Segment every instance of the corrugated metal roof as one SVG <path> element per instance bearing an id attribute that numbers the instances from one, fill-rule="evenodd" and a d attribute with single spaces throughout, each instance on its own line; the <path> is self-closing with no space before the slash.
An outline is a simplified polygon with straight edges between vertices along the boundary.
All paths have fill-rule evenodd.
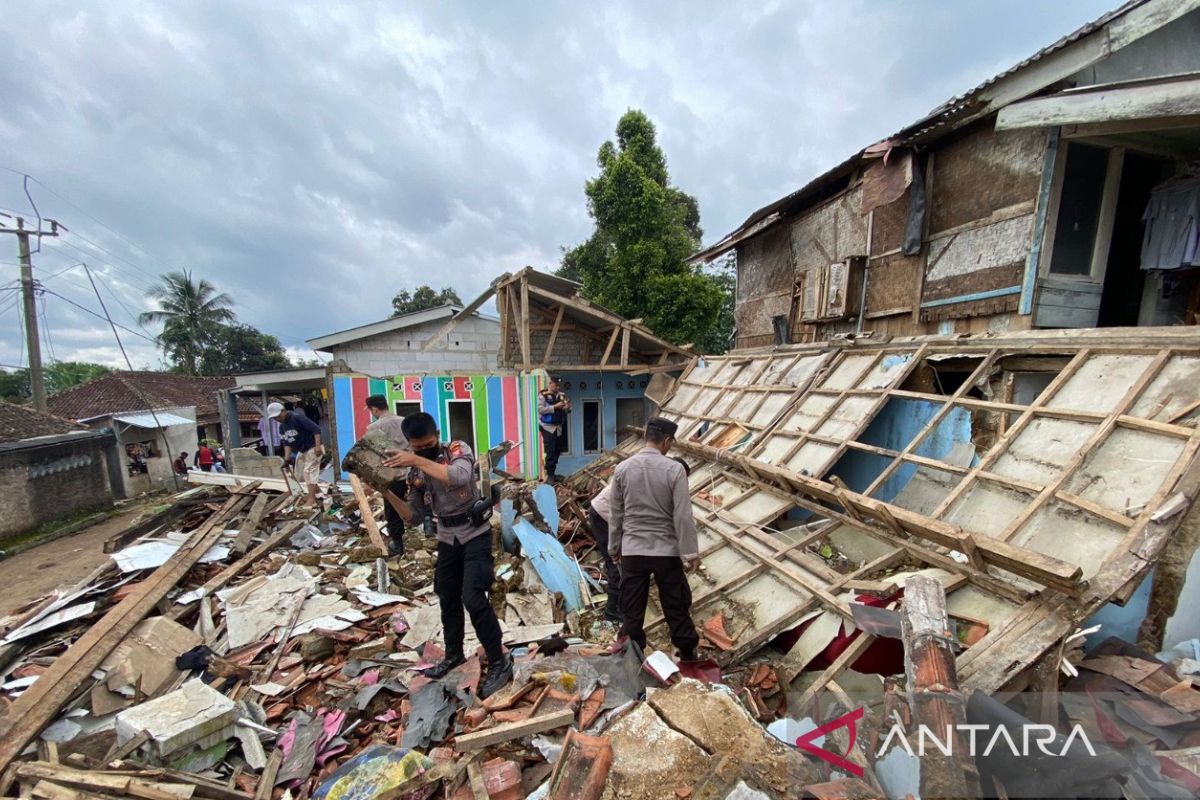
<path id="1" fill-rule="evenodd" d="M 153 414 L 149 413 L 137 414 L 125 414 L 113 417 L 113 419 L 133 426 L 148 429 L 152 429 L 182 425 L 195 425 L 196 421 L 167 412 L 157 412 Z"/>

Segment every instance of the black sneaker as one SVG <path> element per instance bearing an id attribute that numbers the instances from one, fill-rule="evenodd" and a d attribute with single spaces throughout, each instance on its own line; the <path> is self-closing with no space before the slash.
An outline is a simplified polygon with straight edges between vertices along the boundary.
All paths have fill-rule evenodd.
<path id="1" fill-rule="evenodd" d="M 465 657 L 461 654 L 448 655 L 440 662 L 422 671 L 422 674 L 429 678 L 436 680 L 444 677 L 454 669 L 459 666 L 465 663 Z"/>
<path id="2" fill-rule="evenodd" d="M 606 609 L 603 615 L 603 619 L 614 624 L 619 625 L 624 621 L 620 613 L 616 611 Z"/>
<path id="3" fill-rule="evenodd" d="M 695 662 L 699 660 L 697 652 L 695 648 L 688 648 L 677 651 L 677 656 L 680 661 L 685 662 Z"/>
<path id="4" fill-rule="evenodd" d="M 505 654 L 502 660 L 490 660 L 487 671 L 479 687 L 478 695 L 479 699 L 485 699 L 507 685 L 513 679 L 513 662 L 509 655 Z"/>

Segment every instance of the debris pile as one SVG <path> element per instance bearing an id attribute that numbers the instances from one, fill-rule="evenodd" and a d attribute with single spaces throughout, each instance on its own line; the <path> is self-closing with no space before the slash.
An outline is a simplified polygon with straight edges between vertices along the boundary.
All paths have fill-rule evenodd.
<path id="1" fill-rule="evenodd" d="M 1150 636 L 1114 638 L 1121 625 L 1091 618 L 1117 601 L 1137 615 L 1137 589 L 1152 566 L 1174 583 L 1150 585 L 1144 618 L 1171 619 L 1197 539 L 1193 504 L 1200 487 L 1196 343 L 1091 347 L 1058 341 L 1031 350 L 994 340 L 792 349 L 711 359 L 693 367 L 662 395 L 662 412 L 681 423 L 677 449 L 687 460 L 703 565 L 690 579 L 701 661 L 676 661 L 656 597 L 650 599 L 647 652 L 619 640 L 617 626 L 604 618 L 606 575 L 587 521 L 588 502 L 640 443 L 632 438 L 556 487 L 484 468 L 484 491 L 495 481 L 493 605 L 515 668 L 511 685 L 481 701 L 481 655 L 468 627 L 466 662 L 436 681 L 421 673 L 444 656 L 440 610 L 433 586 L 436 540 L 409 529 L 403 556 L 391 556 L 383 529 L 383 498 L 356 479 L 329 487 L 322 509 L 306 509 L 279 487 L 229 476 L 230 488 L 195 488 L 110 542 L 111 561 L 78 584 L 31 603 L 1 623 L 0 793 L 43 798 L 110 797 L 304 800 L 308 798 L 678 798 L 1072 796 L 1193 797 L 1200 789 L 1200 640 L 1165 650 Z M 1052 752 L 1051 763 L 1028 751 L 1030 731 Z M 1042 370 L 1031 395 L 1018 376 Z M 368 472 L 382 453 L 360 448 Z"/>

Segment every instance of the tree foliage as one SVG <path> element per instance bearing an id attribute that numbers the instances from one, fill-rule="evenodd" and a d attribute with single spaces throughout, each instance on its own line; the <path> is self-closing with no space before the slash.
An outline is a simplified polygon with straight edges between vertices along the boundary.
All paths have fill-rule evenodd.
<path id="1" fill-rule="evenodd" d="M 104 376 L 112 371 L 110 367 L 92 362 L 58 361 L 44 366 L 43 373 L 47 394 L 52 395 L 79 384 Z M 25 368 L 8 372 L 0 372 L 0 398 L 7 402 L 24 403 L 31 399 L 32 391 L 29 370 Z"/>
<path id="2" fill-rule="evenodd" d="M 147 296 L 158 304 L 158 309 L 142 313 L 139 318 L 141 325 L 160 324 L 163 328 L 156 338 L 157 343 L 179 371 L 191 375 L 200 374 L 201 362 L 205 351 L 216 346 L 223 328 L 235 320 L 232 297 L 219 291 L 205 279 L 194 280 L 189 270 L 163 274 L 160 283 L 151 288 Z"/>
<path id="3" fill-rule="evenodd" d="M 402 289 L 392 298 L 393 316 L 411 313 L 450 304 L 462 306 L 462 302 L 453 288 L 445 287 L 440 291 L 436 291 L 428 285 L 421 285 L 411 292 L 407 289 Z"/>
<path id="4" fill-rule="evenodd" d="M 249 325 L 237 323 L 220 326 L 214 333 L 212 343 L 204 346 L 199 359 L 199 375 L 222 375 L 288 368 L 292 366 L 282 345 L 275 336 L 264 333 Z"/>
<path id="5" fill-rule="evenodd" d="M 687 258 L 699 248 L 702 235 L 697 199 L 670 184 L 665 155 L 657 144 L 655 126 L 643 112 L 631 109 L 622 116 L 616 127 L 616 141 L 606 141 L 597 152 L 598 175 L 586 183 L 585 191 L 595 228 L 589 240 L 564 251 L 558 275 L 581 282 L 583 296 L 627 318 L 642 318 L 655 333 L 677 344 L 691 342 L 706 352 L 724 352 L 730 337 L 732 316 L 722 312 L 732 301 L 729 281 L 688 264 Z"/>

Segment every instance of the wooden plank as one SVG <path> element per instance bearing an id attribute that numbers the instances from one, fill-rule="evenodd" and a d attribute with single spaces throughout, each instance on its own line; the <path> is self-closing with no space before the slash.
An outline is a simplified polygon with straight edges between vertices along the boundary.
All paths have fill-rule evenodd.
<path id="1" fill-rule="evenodd" d="M 422 352 L 426 352 L 437 346 L 438 340 L 449 335 L 460 322 L 473 314 L 487 302 L 497 291 L 497 282 L 494 283 L 477 298 L 451 318 L 447 323 L 429 338 L 422 348 Z"/>
<path id="2" fill-rule="evenodd" d="M 628 324 L 626 320 L 610 312 L 574 298 L 568 298 L 542 289 L 536 286 L 529 286 L 528 291 L 534 296 L 551 303 L 560 303 L 589 316 L 603 320 L 611 324 L 617 325 Z M 691 359 L 692 355 L 686 348 L 677 346 L 653 334 L 648 329 L 640 328 L 637 332 L 639 336 L 655 345 L 654 349 L 668 349 L 673 352 Z"/>
<path id="3" fill-rule="evenodd" d="M 622 367 L 628 366 L 629 362 L 630 346 L 631 333 L 629 327 L 625 326 L 623 329 L 621 349 L 620 363 Z"/>
<path id="4" fill-rule="evenodd" d="M 995 123 L 996 130 L 1003 130 L 1089 124 L 1200 115 L 1200 78 L 1193 76 L 1179 76 L 1139 82 L 1125 86 L 1110 86 L 1065 92 L 1015 103 L 1000 110 Z"/>
<path id="5" fill-rule="evenodd" d="M 104 542 L 103 553 L 112 553 L 121 549 L 130 543 L 184 517 L 188 512 L 202 503 L 206 498 L 202 499 L 179 502 L 164 510 L 127 528 L 111 537 Z"/>
<path id="6" fill-rule="evenodd" d="M 508 365 L 511 337 L 510 330 L 511 314 L 507 297 L 507 289 L 503 287 L 497 289 L 496 302 L 499 315 L 499 323 L 501 339 L 500 344 L 499 365 L 504 366 Z"/>
<path id="7" fill-rule="evenodd" d="M 575 711 L 567 708 L 539 715 L 526 720 L 503 724 L 490 728 L 458 736 L 455 741 L 456 751 L 467 752 L 571 725 L 575 719 Z"/>
<path id="8" fill-rule="evenodd" d="M 549 335 L 543 359 L 543 363 L 549 365 L 556 340 L 566 309 L 565 305 L 559 304 L 557 314 Z"/>
<path id="9" fill-rule="evenodd" d="M 377 521 L 374 516 L 361 480 L 355 474 L 351 473 L 349 478 L 352 489 L 359 505 L 359 510 L 365 527 L 372 544 L 378 548 L 385 558 L 390 551 Z"/>
<path id="10" fill-rule="evenodd" d="M 852 666 L 853 662 L 866 651 L 875 640 L 875 637 L 860 631 L 860 635 L 831 663 L 801 695 L 794 707 L 802 714 L 815 697 L 830 681 L 835 679 L 846 668 Z"/>
<path id="11" fill-rule="evenodd" d="M 239 533 L 232 547 L 232 551 L 238 555 L 245 553 L 259 528 L 267 508 L 270 496 L 265 493 L 259 493 L 255 498 L 246 519 L 239 528 Z"/>
<path id="12" fill-rule="evenodd" d="M 611 334 L 600 363 L 600 366 L 603 367 L 607 365 L 610 358 L 618 337 L 621 331 L 621 325 L 615 325 L 612 330 Z"/>
<path id="13" fill-rule="evenodd" d="M 282 750 L 276 748 L 272 752 L 260 778 L 255 794 L 255 800 L 270 800 L 272 792 L 283 758 Z"/>
<path id="14" fill-rule="evenodd" d="M 289 484 L 281 478 L 263 478 L 225 473 L 210 473 L 193 471 L 188 473 L 188 482 L 197 485 L 211 485 L 235 488 L 256 481 L 261 481 L 258 487 L 259 489 L 279 492 L 289 492 Z"/>
<path id="15" fill-rule="evenodd" d="M 527 279 L 523 276 L 520 282 L 520 305 L 521 313 L 519 330 L 522 353 L 523 370 L 528 371 L 532 367 L 529 323 L 531 322 L 530 313 L 529 285 Z"/>
<path id="16" fill-rule="evenodd" d="M 224 523 L 251 502 L 249 496 L 233 496 L 197 530 L 166 564 L 160 567 L 89 629 L 63 654 L 57 658 L 47 671 L 0 715 L 0 771 L 4 770 L 42 730 L 116 647 L 223 535 Z"/>

